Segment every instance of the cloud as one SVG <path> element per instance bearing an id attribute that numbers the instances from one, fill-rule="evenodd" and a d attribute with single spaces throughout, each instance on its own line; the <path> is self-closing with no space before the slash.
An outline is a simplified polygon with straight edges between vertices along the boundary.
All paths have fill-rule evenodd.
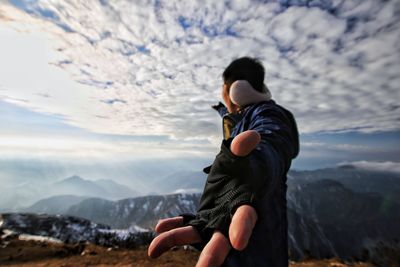
<path id="1" fill-rule="evenodd" d="M 373 153 L 386 152 L 390 150 L 386 148 L 381 148 L 374 146 L 368 145 L 350 144 L 344 143 L 338 144 L 334 144 L 319 142 L 301 142 L 301 147 L 308 150 L 316 150 L 314 149 L 322 150 L 320 149 L 335 151 L 347 152 L 360 153 Z"/>
<path id="2" fill-rule="evenodd" d="M 262 3 L 258 1 L 235 1 L 227 3 L 220 1 L 104 1 L 85 3 L 70 0 L 61 2 L 45 1 L 12 1 L 14 5 L 0 3 L 0 34 L 2 38 L 0 72 L 1 99 L 45 113 L 62 115 L 67 123 L 96 133 L 135 135 L 166 135 L 176 139 L 208 139 L 215 145 L 221 137 L 220 118 L 210 107 L 220 99 L 221 75 L 224 68 L 233 58 L 246 55 L 259 57 L 265 64 L 267 72 L 267 83 L 275 100 L 295 113 L 300 133 L 361 131 L 365 132 L 386 131 L 399 129 L 398 105 L 400 77 L 397 72 L 400 66 L 399 4 L 395 1 L 320 1 L 302 1 L 275 3 Z"/>
<path id="3" fill-rule="evenodd" d="M 174 191 L 173 190 L 173 194 L 189 194 L 202 193 L 200 192 L 202 191 L 197 188 L 190 188 L 186 189 L 178 189 Z"/>
<path id="4" fill-rule="evenodd" d="M 202 159 L 208 158 L 209 155 L 217 152 L 215 147 L 204 141 L 189 140 L 187 141 L 166 139 L 158 137 L 153 139 L 149 138 L 120 138 L 116 137 L 110 138 L 101 138 L 101 136 L 85 136 L 51 135 L 47 136 L 42 134 L 19 135 L 1 134 L 0 143 L 1 150 L 0 157 L 0 161 L 6 159 L 29 158 L 27 159 L 42 158 L 46 158 L 62 160 L 85 159 L 93 161 L 100 160 L 104 161 L 117 159 L 123 161 L 145 159 L 173 158 L 176 157 L 180 158 L 191 157 Z"/>
<path id="5" fill-rule="evenodd" d="M 349 166 L 353 166 L 357 168 L 362 169 L 374 171 L 380 171 L 391 172 L 395 173 L 400 174 L 400 162 L 385 161 L 383 162 L 363 161 L 356 161 L 352 162 L 343 162 L 338 164 L 339 167 L 344 165 Z"/>

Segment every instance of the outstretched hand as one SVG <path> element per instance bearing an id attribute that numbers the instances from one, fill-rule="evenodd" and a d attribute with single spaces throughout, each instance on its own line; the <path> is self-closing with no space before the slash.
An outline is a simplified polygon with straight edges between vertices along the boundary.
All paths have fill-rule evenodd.
<path id="1" fill-rule="evenodd" d="M 200 267 L 209 266 L 221 266 L 232 247 L 237 250 L 243 250 L 247 245 L 257 220 L 257 214 L 254 208 L 248 205 L 242 205 L 237 208 L 232 218 L 229 230 L 229 241 L 220 231 L 215 231 L 211 238 L 202 251 L 196 266 Z M 179 216 L 177 217 L 160 220 L 155 228 L 156 232 L 159 234 L 151 243 L 148 250 L 148 255 L 153 258 L 159 257 L 162 254 L 175 246 L 198 243 L 202 242 L 201 236 L 193 226 L 184 226 L 183 217 Z M 261 139 L 260 135 L 255 130 L 248 130 L 236 136 L 232 141 L 230 149 L 233 154 L 237 156 L 246 156 L 257 146 Z"/>

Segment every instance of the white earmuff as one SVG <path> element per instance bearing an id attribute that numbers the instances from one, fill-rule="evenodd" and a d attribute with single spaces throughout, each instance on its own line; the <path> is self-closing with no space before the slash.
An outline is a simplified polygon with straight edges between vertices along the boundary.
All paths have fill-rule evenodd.
<path id="1" fill-rule="evenodd" d="M 234 104 L 235 104 L 239 106 L 245 106 L 249 104 L 252 104 L 257 103 L 262 101 L 266 101 L 271 99 L 271 94 L 267 87 L 264 84 L 263 92 L 259 92 L 253 88 L 249 82 L 245 80 L 238 80 L 231 84 L 229 95 L 231 100 Z"/>

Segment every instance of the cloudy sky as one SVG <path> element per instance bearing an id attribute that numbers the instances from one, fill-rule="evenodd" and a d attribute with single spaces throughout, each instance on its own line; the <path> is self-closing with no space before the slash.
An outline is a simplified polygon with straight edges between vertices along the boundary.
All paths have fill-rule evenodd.
<path id="1" fill-rule="evenodd" d="M 187 1 L 162 0 L 146 1 L 77 1 L 0 0 L 0 160 L 32 159 L 70 161 L 92 160 L 97 161 L 176 159 L 198 159 L 199 166 L 213 159 L 222 137 L 221 121 L 217 113 L 209 107 L 220 100 L 221 73 L 233 58 L 251 56 L 261 59 L 266 69 L 266 81 L 276 102 L 291 110 L 297 120 L 301 142 L 301 153 L 291 166 L 296 169 L 313 169 L 349 162 L 363 166 L 399 170 L 400 152 L 400 87 L 400 3 L 396 1 L 361 0 L 357 1 Z"/>

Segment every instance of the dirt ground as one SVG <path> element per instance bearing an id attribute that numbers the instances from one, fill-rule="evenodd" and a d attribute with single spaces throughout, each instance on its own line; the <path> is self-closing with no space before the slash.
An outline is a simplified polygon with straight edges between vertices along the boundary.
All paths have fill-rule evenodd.
<path id="1" fill-rule="evenodd" d="M 157 259 L 150 259 L 147 255 L 147 247 L 142 247 L 135 249 L 125 249 L 107 248 L 91 245 L 71 245 L 48 243 L 33 241 L 12 240 L 7 245 L 3 244 L 0 248 L 0 266 L 31 266 L 35 267 L 44 266 L 60 266 L 64 267 L 73 266 L 165 266 L 195 266 L 199 253 L 195 251 L 182 249 L 182 247 L 174 249 L 164 254 Z M 373 267 L 373 265 L 364 263 L 344 264 L 339 260 L 331 259 L 331 260 L 295 262 L 290 264 L 290 267 L 344 267 L 348 266 L 361 267 Z"/>

